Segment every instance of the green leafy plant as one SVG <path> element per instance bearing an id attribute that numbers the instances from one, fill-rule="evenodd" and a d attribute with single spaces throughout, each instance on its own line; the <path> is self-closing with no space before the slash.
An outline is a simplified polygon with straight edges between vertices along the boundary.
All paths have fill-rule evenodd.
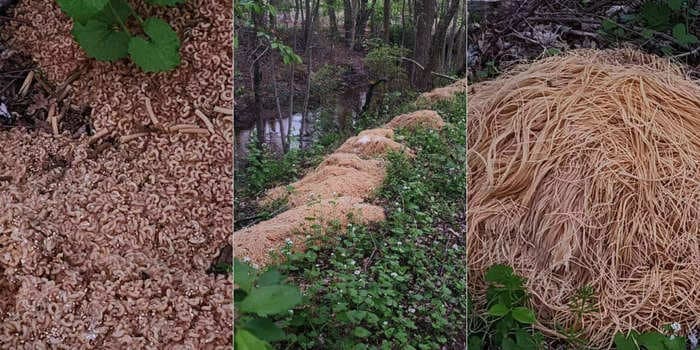
<path id="1" fill-rule="evenodd" d="M 235 289 L 234 294 L 234 306 L 236 313 L 234 344 L 235 349 L 272 349 L 271 343 L 284 340 L 286 336 L 285 332 L 270 317 L 276 315 L 284 315 L 302 302 L 302 295 L 298 287 L 284 283 L 285 278 L 277 269 L 273 267 L 260 274 L 257 270 L 245 262 L 235 259 L 233 268 Z"/>
<path id="2" fill-rule="evenodd" d="M 332 224 L 315 226 L 303 233 L 309 236 L 304 252 L 287 252 L 279 268 L 304 285 L 308 301 L 284 321 L 289 335 L 283 345 L 290 349 L 424 349 L 463 348 L 465 340 L 464 327 L 467 313 L 464 299 L 466 267 L 453 261 L 465 261 L 464 236 L 461 232 L 464 217 L 455 217 L 455 213 L 464 213 L 466 140 L 464 135 L 466 117 L 463 94 L 450 101 L 432 107 L 449 123 L 441 130 L 398 130 L 396 137 L 416 151 L 416 157 L 412 159 L 401 153 L 391 153 L 388 157 L 387 178 L 376 194 L 376 202 L 387 209 L 387 222 L 371 226 L 353 224 L 346 227 Z"/>
<path id="3" fill-rule="evenodd" d="M 487 304 L 487 311 L 482 335 L 474 334 L 469 337 L 470 349 L 484 349 L 497 348 L 506 350 L 513 349 L 541 349 L 544 337 L 540 332 L 533 329 L 532 325 L 536 323 L 536 316 L 533 310 L 527 306 L 528 295 L 524 287 L 525 279 L 517 275 L 510 266 L 503 265 L 495 265 L 487 270 L 484 278 L 488 285 L 486 294 Z"/>
<path id="4" fill-rule="evenodd" d="M 665 327 L 667 333 L 674 333 L 669 335 L 656 331 L 652 331 L 641 333 L 635 331 L 631 331 L 628 333 L 617 332 L 614 338 L 616 349 L 621 350 L 685 350 L 687 341 L 685 337 L 676 335 L 674 331 L 672 331 L 670 326 Z"/>
<path id="5" fill-rule="evenodd" d="M 162 19 L 154 17 L 143 20 L 125 0 L 56 0 L 63 12 L 74 20 L 72 35 L 76 41 L 89 57 L 102 61 L 116 61 L 128 57 L 145 72 L 159 72 L 172 70 L 180 64 L 180 41 L 177 34 L 169 24 Z M 184 0 L 145 0 L 150 4 L 160 6 L 173 6 L 184 2 Z M 140 29 L 144 35 L 138 35 L 131 32 L 135 27 Z"/>
<path id="6" fill-rule="evenodd" d="M 617 40 L 635 40 L 635 38 L 642 38 L 641 45 L 654 41 L 658 37 L 662 41 L 657 44 L 659 51 L 671 56 L 674 52 L 688 50 L 691 45 L 700 43 L 698 37 L 692 33 L 696 30 L 693 26 L 700 13 L 689 5 L 686 0 L 648 0 L 640 6 L 637 13 L 619 15 L 617 19 L 609 18 L 604 19 L 601 25 L 600 33 L 607 37 L 611 37 Z"/>

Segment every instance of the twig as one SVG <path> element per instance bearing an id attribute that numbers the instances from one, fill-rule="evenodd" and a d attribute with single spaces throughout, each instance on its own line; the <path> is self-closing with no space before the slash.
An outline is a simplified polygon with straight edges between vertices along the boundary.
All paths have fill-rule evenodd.
<path id="1" fill-rule="evenodd" d="M 410 58 L 406 57 L 400 57 L 392 56 L 393 58 L 397 58 L 399 59 L 408 61 L 418 66 L 421 70 L 425 70 L 425 67 L 416 61 Z M 432 71 L 430 73 L 434 75 L 448 79 L 453 81 L 457 81 L 460 79 Z"/>
<path id="2" fill-rule="evenodd" d="M 675 59 L 691 55 L 694 55 L 700 52 L 700 47 L 698 47 L 688 52 L 672 56 L 670 56 L 671 59 Z"/>
<path id="3" fill-rule="evenodd" d="M 25 97 L 27 94 L 29 90 L 30 86 L 33 81 L 34 76 L 34 72 L 32 69 L 27 75 L 19 91 L 19 93 L 21 97 Z"/>

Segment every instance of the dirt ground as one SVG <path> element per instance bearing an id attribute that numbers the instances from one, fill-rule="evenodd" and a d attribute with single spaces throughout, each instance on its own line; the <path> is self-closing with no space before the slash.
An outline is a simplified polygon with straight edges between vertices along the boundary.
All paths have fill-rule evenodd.
<path id="1" fill-rule="evenodd" d="M 232 147 L 231 84 L 230 0 L 191 0 L 181 7 L 158 11 L 136 3 L 138 9 L 164 17 L 182 36 L 182 66 L 172 73 L 144 74 L 128 62 L 109 64 L 88 60 L 70 37 L 70 22 L 52 0 L 26 0 L 21 1 L 0 20 L 0 100 L 7 107 L 10 117 L 0 117 L 0 254 L 0 348 L 33 349 L 50 347 L 68 349 L 181 348 L 218 349 L 231 348 L 231 281 L 223 275 L 210 273 L 213 261 L 231 261 L 227 240 L 232 232 Z"/>

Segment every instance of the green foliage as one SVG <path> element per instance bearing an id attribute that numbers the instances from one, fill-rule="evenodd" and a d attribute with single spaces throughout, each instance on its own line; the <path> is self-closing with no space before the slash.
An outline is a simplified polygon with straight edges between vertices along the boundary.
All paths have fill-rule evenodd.
<path id="1" fill-rule="evenodd" d="M 492 348 L 509 349 L 542 349 L 544 337 L 540 332 L 534 330 L 532 326 L 536 321 L 536 316 L 533 310 L 527 306 L 528 300 L 528 295 L 524 287 L 525 279 L 515 273 L 511 267 L 504 265 L 495 265 L 488 269 L 484 277 L 488 285 L 486 294 L 487 302 L 487 311 L 485 317 L 481 320 L 477 321 L 476 317 L 472 316 L 471 325 L 474 330 L 470 336 L 468 341 L 470 349 L 488 349 Z"/>
<path id="2" fill-rule="evenodd" d="M 686 0 L 648 0 L 639 7 L 637 14 L 619 15 L 617 19 L 607 18 L 602 22 L 600 33 L 614 40 L 625 40 L 638 41 L 642 46 L 654 42 L 659 51 L 667 55 L 672 55 L 679 51 L 687 51 L 691 45 L 700 42 L 694 32 L 698 29 L 693 26 L 700 13 L 689 7 Z M 668 42 L 669 37 L 671 46 L 662 42 Z M 656 43 L 657 38 L 660 42 Z"/>
<path id="3" fill-rule="evenodd" d="M 316 229 L 338 231 L 316 236 L 317 232 L 304 232 L 310 236 L 305 253 L 286 253 L 287 260 L 279 266 L 283 272 L 288 272 L 304 286 L 309 302 L 289 316 L 284 325 L 288 327 L 287 348 L 300 349 L 434 349 L 449 348 L 463 344 L 466 309 L 464 298 L 466 287 L 464 264 L 454 264 L 465 259 L 463 218 L 455 217 L 455 213 L 465 213 L 465 134 L 466 114 L 463 95 L 448 103 L 443 103 L 434 107 L 449 123 L 442 131 L 418 130 L 414 132 L 400 131 L 397 137 L 417 151 L 416 159 L 409 159 L 405 154 L 395 153 L 390 154 L 385 182 L 377 193 L 377 201 L 387 207 L 388 221 L 376 226 L 350 225 L 346 227 L 330 226 Z"/>
<path id="4" fill-rule="evenodd" d="M 161 19 L 157 18 L 149 18 L 144 21 L 138 16 L 129 3 L 124 0 L 56 0 L 64 13 L 74 20 L 72 33 L 76 41 L 89 57 L 102 61 L 116 61 L 130 56 L 136 65 L 146 72 L 158 72 L 171 70 L 178 66 L 180 62 L 179 50 L 180 46 L 179 38 L 171 26 Z M 134 35 L 130 32 L 127 25 L 132 17 L 136 19 L 141 28 L 149 38 L 149 42 L 140 36 Z M 172 6 L 183 2 L 183 0 L 148 0 L 150 4 L 162 6 Z"/>
<path id="5" fill-rule="evenodd" d="M 685 337 L 678 336 L 674 334 L 668 335 L 655 331 L 640 333 L 636 331 L 632 331 L 626 334 L 618 331 L 615 335 L 614 342 L 617 350 L 685 350 L 687 341 Z"/>
<path id="6" fill-rule="evenodd" d="M 261 274 L 254 268 L 245 262 L 235 259 L 233 268 L 234 278 L 234 285 L 238 287 L 234 292 L 234 306 L 236 310 L 234 345 L 235 349 L 272 349 L 271 343 L 283 340 L 286 336 L 284 330 L 269 316 L 285 316 L 291 310 L 302 302 L 302 294 L 297 287 L 284 283 L 285 277 L 273 266 Z"/>
<path id="7" fill-rule="evenodd" d="M 311 80 L 311 96 L 316 99 L 320 99 L 325 106 L 335 106 L 335 98 L 341 91 L 343 87 L 343 74 L 347 69 L 343 66 L 328 64 L 324 64 L 316 71 L 312 73 Z"/>
<path id="8" fill-rule="evenodd" d="M 409 51 L 398 46 L 390 46 L 381 44 L 371 48 L 364 59 L 364 63 L 368 70 L 370 79 L 374 80 L 383 78 L 387 79 L 386 88 L 393 90 L 402 90 L 407 85 L 408 77 L 400 58 L 407 55 Z"/>
<path id="9" fill-rule="evenodd" d="M 251 142 L 248 146 L 248 154 L 246 168 L 236 172 L 234 176 L 235 178 L 236 192 L 246 197 L 255 196 L 264 190 L 271 188 L 282 183 L 292 182 L 301 175 L 304 170 L 308 168 L 316 165 L 322 160 L 322 156 L 326 153 L 328 147 L 321 144 L 316 144 L 307 149 L 301 150 L 295 149 L 290 151 L 282 156 L 277 156 L 265 145 L 261 145 L 256 142 Z"/>
<path id="10" fill-rule="evenodd" d="M 132 60 L 146 72 L 155 72 L 174 69 L 180 64 L 180 58 L 179 54 L 180 42 L 174 30 L 163 20 L 156 18 L 149 18 L 143 24 L 143 30 L 150 40 L 146 40 L 141 37 L 134 37 L 129 42 L 128 50 Z"/>

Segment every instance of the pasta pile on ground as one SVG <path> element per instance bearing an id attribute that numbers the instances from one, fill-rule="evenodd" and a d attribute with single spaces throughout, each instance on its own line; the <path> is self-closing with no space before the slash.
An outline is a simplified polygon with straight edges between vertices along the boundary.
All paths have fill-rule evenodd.
<path id="1" fill-rule="evenodd" d="M 496 263 L 510 264 L 526 277 L 540 321 L 548 327 L 573 325 L 575 317 L 567 305 L 578 288 L 591 284 L 597 293 L 597 312 L 586 315 L 583 321 L 586 335 L 596 345 L 608 346 L 615 331 L 659 329 L 667 323 L 680 322 L 686 330 L 698 326 L 700 310 L 700 289 L 695 287 L 700 276 L 700 137 L 700 87 L 686 78 L 678 67 L 663 59 L 628 50 L 602 51 L 585 50 L 543 60 L 514 70 L 495 80 L 470 86 L 468 113 L 468 259 L 471 285 L 476 285 L 485 269 Z M 483 302 L 483 285 L 474 291 Z"/>

